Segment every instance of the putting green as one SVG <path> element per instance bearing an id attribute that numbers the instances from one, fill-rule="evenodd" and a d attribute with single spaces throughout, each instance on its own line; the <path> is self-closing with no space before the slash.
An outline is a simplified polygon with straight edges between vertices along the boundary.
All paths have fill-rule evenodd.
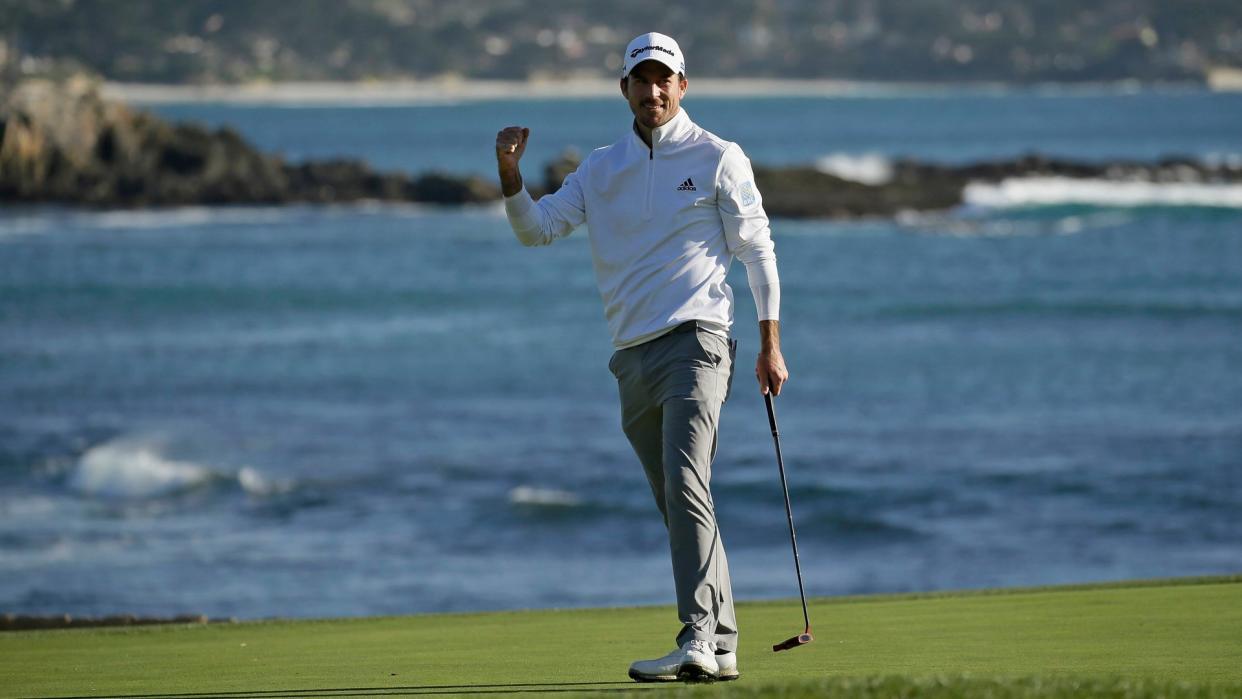
<path id="1" fill-rule="evenodd" d="M 629 660 L 663 654 L 671 647 L 674 613 L 670 608 L 624 608 L 121 628 L 0 633 L 0 697 L 169 696 L 274 699 L 278 697 L 565 692 L 625 689 L 692 694 L 886 696 L 1242 696 L 1242 576 L 1107 585 L 945 594 L 814 599 L 811 606 L 816 642 L 778 655 L 769 646 L 800 631 L 801 613 L 797 600 L 739 606 L 741 682 L 695 687 L 638 685 L 625 678 Z"/>

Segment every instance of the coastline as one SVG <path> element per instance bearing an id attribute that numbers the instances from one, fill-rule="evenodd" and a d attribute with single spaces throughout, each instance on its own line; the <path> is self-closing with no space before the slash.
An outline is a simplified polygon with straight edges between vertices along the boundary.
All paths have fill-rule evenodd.
<path id="1" fill-rule="evenodd" d="M 449 78 L 416 81 L 410 80 L 350 82 L 256 82 L 240 84 L 193 85 L 104 82 L 99 87 L 103 97 L 133 104 L 209 103 L 286 106 L 319 105 L 383 106 L 430 105 L 475 101 L 538 99 L 596 99 L 617 95 L 618 82 L 605 78 L 575 77 L 524 81 L 477 80 Z M 862 97 L 879 98 L 934 94 L 1006 94 L 1016 92 L 1047 94 L 1133 93 L 1151 90 L 1210 90 L 1201 83 L 1142 83 L 1132 80 L 1104 83 L 1059 83 L 1027 85 L 996 83 L 889 83 L 834 80 L 809 80 L 750 78 L 691 78 L 691 89 L 696 97 Z"/>
<path id="2" fill-rule="evenodd" d="M 8 149 L 0 166 L 0 197 L 12 203 L 46 201 L 125 208 L 206 204 L 340 203 L 359 201 L 417 202 L 452 205 L 488 203 L 501 196 L 493 181 L 485 178 L 375 171 L 361 161 L 342 160 L 291 164 L 255 148 L 234 132 L 187 124 L 175 128 L 159 117 L 112 108 L 106 90 L 86 80 L 65 86 L 33 82 L 18 89 L 10 100 L 15 118 L 5 138 L 27 146 Z M 1096 163 L 1030 154 L 1001 160 L 951 165 L 902 159 L 892 161 L 876 156 L 822 158 L 813 165 L 754 168 L 756 184 L 768 193 L 764 202 L 769 215 L 793 218 L 845 218 L 949 210 L 966 203 L 991 207 L 1063 204 L 1238 206 L 1242 170 L 1229 158 L 1213 164 L 1184 156 L 1167 156 L 1153 163 L 1118 160 Z M 405 104 L 447 99 L 528 99 L 558 87 L 555 98 L 602 95 L 608 83 L 582 81 L 547 83 L 344 84 L 310 83 L 230 87 L 112 86 L 112 90 L 134 90 L 126 101 L 199 100 L 218 105 L 231 101 L 295 107 L 315 105 L 354 108 L 368 101 Z M 860 87 L 831 83 L 707 81 L 701 90 L 708 95 L 763 90 L 827 94 Z M 578 162 L 555 161 L 556 174 L 546 176 L 543 189 L 553 191 Z M 917 99 L 949 102 L 962 96 L 959 91 Z M 772 100 L 762 95 L 749 100 L 756 104 Z M 71 163 L 74 167 L 53 167 L 51 163 Z"/>

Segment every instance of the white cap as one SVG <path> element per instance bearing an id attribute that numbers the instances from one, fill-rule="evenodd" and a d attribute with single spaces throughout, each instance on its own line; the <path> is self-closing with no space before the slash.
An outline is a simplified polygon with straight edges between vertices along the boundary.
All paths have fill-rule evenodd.
<path id="1" fill-rule="evenodd" d="M 676 41 L 667 35 L 651 32 L 639 36 L 632 40 L 626 48 L 623 64 L 623 72 L 622 77 L 626 77 L 640 63 L 647 60 L 656 60 L 667 66 L 676 73 L 685 74 L 684 55 Z"/>

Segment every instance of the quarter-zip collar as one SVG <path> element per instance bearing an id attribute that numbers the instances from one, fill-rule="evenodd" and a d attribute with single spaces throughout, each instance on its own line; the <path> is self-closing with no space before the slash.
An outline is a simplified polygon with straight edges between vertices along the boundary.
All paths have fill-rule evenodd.
<path id="1" fill-rule="evenodd" d="M 646 156 L 645 189 L 642 220 L 646 221 L 652 218 L 654 209 L 653 203 L 657 164 L 655 156 L 658 150 L 662 154 L 675 145 L 688 139 L 693 134 L 694 125 L 684 109 L 679 108 L 677 114 L 665 124 L 652 130 L 652 143 L 650 147 L 644 142 L 638 130 L 636 123 L 632 124 L 631 132 L 634 146 Z"/>
<path id="2" fill-rule="evenodd" d="M 642 138 L 636 124 L 632 124 L 631 132 L 637 145 L 647 151 L 649 158 L 654 159 L 655 152 L 683 140 L 689 136 L 693 128 L 693 124 L 684 108 L 679 107 L 677 114 L 665 124 L 652 130 L 651 140 L 653 145 L 648 146 Z"/>

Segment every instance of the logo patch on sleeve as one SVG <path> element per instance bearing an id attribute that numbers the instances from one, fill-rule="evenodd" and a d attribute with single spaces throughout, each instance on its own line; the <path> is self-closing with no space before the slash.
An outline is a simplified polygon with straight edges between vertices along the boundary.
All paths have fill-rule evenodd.
<path id="1" fill-rule="evenodd" d="M 742 205 L 746 207 L 753 206 L 757 200 L 757 195 L 753 187 L 752 182 L 746 181 L 739 187 L 739 191 Z"/>

